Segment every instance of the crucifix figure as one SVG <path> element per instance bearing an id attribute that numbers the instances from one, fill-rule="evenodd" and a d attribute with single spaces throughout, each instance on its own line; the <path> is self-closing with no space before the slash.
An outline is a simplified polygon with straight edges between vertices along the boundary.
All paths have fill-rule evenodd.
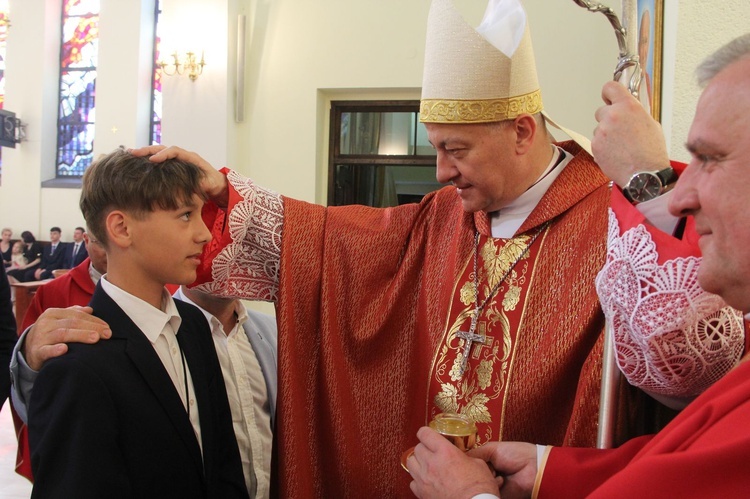
<path id="1" fill-rule="evenodd" d="M 458 375 L 463 376 L 466 369 L 471 349 L 474 343 L 485 343 L 485 336 L 474 333 L 476 327 L 477 319 L 477 314 L 473 314 L 470 327 L 468 332 L 464 331 L 458 331 L 456 334 L 457 337 L 464 340 L 463 355 Z"/>

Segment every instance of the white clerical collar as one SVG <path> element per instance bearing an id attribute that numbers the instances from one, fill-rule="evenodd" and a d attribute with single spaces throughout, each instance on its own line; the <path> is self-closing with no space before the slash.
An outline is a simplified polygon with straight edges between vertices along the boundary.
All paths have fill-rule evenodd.
<path id="1" fill-rule="evenodd" d="M 554 150 L 552 158 L 548 166 L 533 185 L 514 201 L 500 210 L 490 214 L 492 238 L 512 238 L 565 167 L 572 159 L 572 155 L 568 154 L 557 146 L 553 146 Z"/>
<path id="2" fill-rule="evenodd" d="M 125 291 L 108 281 L 105 274 L 100 281 L 103 290 L 108 294 L 143 333 L 151 343 L 155 344 L 166 324 L 169 323 L 176 335 L 181 323 L 181 319 L 173 299 L 165 288 L 162 292 L 162 298 L 161 311 L 143 300 Z"/>

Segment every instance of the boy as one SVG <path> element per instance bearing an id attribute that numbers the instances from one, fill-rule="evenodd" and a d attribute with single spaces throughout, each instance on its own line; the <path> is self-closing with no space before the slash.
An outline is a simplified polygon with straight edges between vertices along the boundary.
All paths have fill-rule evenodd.
<path id="1" fill-rule="evenodd" d="M 47 363 L 38 375 L 29 405 L 29 435 L 35 484 L 31 497 L 85 497 L 224 498 L 247 497 L 223 379 L 205 319 L 196 308 L 173 300 L 164 288 L 166 283 L 189 284 L 194 280 L 202 249 L 211 237 L 200 216 L 203 200 L 197 195 L 201 173 L 195 166 L 174 160 L 165 169 L 119 149 L 96 162 L 84 175 L 80 206 L 90 232 L 107 252 L 108 271 L 98 284 L 90 303 L 95 315 L 106 321 L 112 329 L 112 340 L 91 345 L 71 344 L 67 355 Z"/>

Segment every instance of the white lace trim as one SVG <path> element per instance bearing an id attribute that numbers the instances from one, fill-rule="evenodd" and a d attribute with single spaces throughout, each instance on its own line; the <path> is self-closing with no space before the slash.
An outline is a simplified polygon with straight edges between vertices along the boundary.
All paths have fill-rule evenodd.
<path id="1" fill-rule="evenodd" d="M 744 348 L 744 327 L 742 314 L 726 305 L 720 297 L 703 291 L 696 280 L 701 258 L 695 257 L 677 258 L 658 266 L 656 245 L 643 225 L 635 226 L 619 237 L 619 224 L 614 212 L 609 209 L 609 221 L 607 263 L 596 278 L 596 288 L 607 320 L 613 332 L 618 366 L 631 384 L 647 391 L 673 397 L 691 397 L 699 394 L 729 371 L 738 361 Z"/>
<path id="2" fill-rule="evenodd" d="M 228 228 L 231 239 L 231 243 L 221 250 L 212 263 L 212 281 L 199 285 L 197 289 L 211 293 L 251 300 L 276 301 L 278 293 L 279 271 L 284 210 L 281 196 L 274 192 L 257 186 L 250 180 L 231 170 L 227 177 L 229 182 L 243 199 L 230 209 L 228 217 Z"/>

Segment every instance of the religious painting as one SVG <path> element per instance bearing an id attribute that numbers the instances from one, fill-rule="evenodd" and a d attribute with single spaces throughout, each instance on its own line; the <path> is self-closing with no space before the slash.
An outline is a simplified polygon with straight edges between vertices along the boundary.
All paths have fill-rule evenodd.
<path id="1" fill-rule="evenodd" d="M 640 88 L 640 99 L 642 103 L 655 119 L 660 120 L 661 83 L 663 36 L 663 16 L 664 0 L 637 0 L 637 31 L 638 53 L 642 69 L 642 76 Z"/>

